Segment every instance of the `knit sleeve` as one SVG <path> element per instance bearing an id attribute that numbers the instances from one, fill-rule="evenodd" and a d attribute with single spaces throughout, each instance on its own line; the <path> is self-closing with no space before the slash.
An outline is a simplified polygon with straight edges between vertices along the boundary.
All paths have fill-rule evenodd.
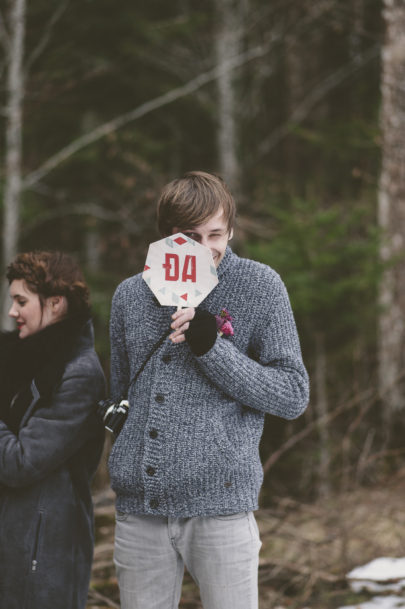
<path id="1" fill-rule="evenodd" d="M 230 339 L 218 338 L 210 351 L 204 355 L 196 359 L 206 376 L 219 388 L 231 397 L 246 406 L 287 419 L 295 419 L 306 409 L 309 397 L 309 380 L 302 359 L 297 331 L 286 289 L 279 277 L 274 288 L 273 297 L 267 312 L 257 325 L 252 338 L 252 357 L 240 352 Z"/>
<path id="2" fill-rule="evenodd" d="M 117 289 L 113 297 L 111 310 L 110 323 L 111 366 L 111 375 L 110 379 L 111 389 L 111 395 L 114 399 L 118 399 L 126 394 L 128 390 L 129 378 L 129 364 L 126 346 L 125 335 L 125 305 L 124 298 L 125 294 L 122 283 Z"/>

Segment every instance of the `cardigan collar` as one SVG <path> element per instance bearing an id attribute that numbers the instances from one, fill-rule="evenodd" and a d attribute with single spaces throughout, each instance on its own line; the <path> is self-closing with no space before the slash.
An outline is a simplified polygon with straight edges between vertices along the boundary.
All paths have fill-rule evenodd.
<path id="1" fill-rule="evenodd" d="M 229 269 L 230 266 L 235 255 L 230 247 L 231 246 L 227 246 L 224 256 L 220 262 L 219 266 L 217 267 L 217 271 L 218 279 L 221 280 L 225 275 Z"/>

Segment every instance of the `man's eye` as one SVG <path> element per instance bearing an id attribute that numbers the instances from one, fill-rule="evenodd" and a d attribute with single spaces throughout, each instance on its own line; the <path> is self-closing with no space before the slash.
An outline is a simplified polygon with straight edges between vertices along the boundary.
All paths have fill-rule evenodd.
<path id="1" fill-rule="evenodd" d="M 188 237 L 196 241 L 198 241 L 200 240 L 200 236 L 198 234 L 189 232 L 185 232 L 184 234 Z"/>
<path id="2" fill-rule="evenodd" d="M 26 304 L 26 301 L 24 301 L 20 300 L 19 302 L 18 300 L 18 304 L 22 307 Z"/>

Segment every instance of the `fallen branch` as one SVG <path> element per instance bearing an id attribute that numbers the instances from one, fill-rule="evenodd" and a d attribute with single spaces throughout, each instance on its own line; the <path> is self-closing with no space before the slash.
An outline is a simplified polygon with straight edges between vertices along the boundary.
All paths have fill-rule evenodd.
<path id="1" fill-rule="evenodd" d="M 88 594 L 88 598 L 91 600 L 101 601 L 102 602 L 109 607 L 113 608 L 114 609 L 120 609 L 120 606 L 111 599 L 104 595 L 98 592 L 92 588 L 90 588 Z"/>
<path id="2" fill-rule="evenodd" d="M 113 553 L 114 545 L 113 541 L 110 543 L 105 543 L 96 545 L 94 553 L 96 558 L 101 554 L 108 553 Z"/>

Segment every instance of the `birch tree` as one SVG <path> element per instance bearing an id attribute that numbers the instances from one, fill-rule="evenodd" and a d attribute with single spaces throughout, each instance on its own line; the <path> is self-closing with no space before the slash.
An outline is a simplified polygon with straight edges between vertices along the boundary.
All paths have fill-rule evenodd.
<path id="1" fill-rule="evenodd" d="M 22 180 L 21 173 L 22 143 L 22 109 L 24 94 L 24 84 L 23 65 L 26 7 L 26 0 L 15 0 L 10 7 L 8 20 L 9 24 L 8 33 L 2 16 L 0 16 L 1 23 L 0 34 L 7 65 L 6 88 L 7 99 L 5 108 L 6 126 L 5 181 L 5 187 L 3 209 L 3 267 L 16 255 L 18 242 L 20 202 Z M 7 305 L 7 299 L 3 296 L 3 326 L 8 326 Z M 6 288 L 3 281 L 3 293 Z"/>
<path id="2" fill-rule="evenodd" d="M 405 7 L 403 0 L 384 0 L 384 14 L 386 25 L 386 35 L 382 58 L 382 74 L 381 85 L 382 101 L 381 120 L 382 142 L 382 165 L 380 178 L 379 201 L 378 211 L 379 223 L 384 233 L 381 258 L 388 266 L 383 278 L 380 289 L 380 298 L 381 312 L 379 323 L 379 385 L 381 397 L 383 401 L 386 420 L 388 426 L 394 412 L 405 408 L 405 385 L 403 379 L 399 382 L 405 366 L 405 178 Z"/>
<path id="3" fill-rule="evenodd" d="M 4 62 L 6 72 L 5 85 L 6 101 L 4 110 L 5 122 L 5 146 L 4 183 L 2 245 L 2 276 L 3 278 L 6 265 L 16 256 L 20 232 L 20 221 L 21 199 L 24 188 L 22 172 L 23 158 L 23 107 L 26 90 L 26 81 L 28 72 L 34 63 L 45 50 L 53 27 L 67 5 L 67 0 L 61 0 L 45 25 L 40 39 L 30 53 L 25 64 L 24 59 L 27 12 L 27 5 L 26 0 L 14 0 L 9 5 L 7 12 L 0 15 L 0 39 L 3 50 Z M 1 320 L 3 328 L 11 328 L 11 324 L 8 315 L 7 284 L 2 280 Z"/>

